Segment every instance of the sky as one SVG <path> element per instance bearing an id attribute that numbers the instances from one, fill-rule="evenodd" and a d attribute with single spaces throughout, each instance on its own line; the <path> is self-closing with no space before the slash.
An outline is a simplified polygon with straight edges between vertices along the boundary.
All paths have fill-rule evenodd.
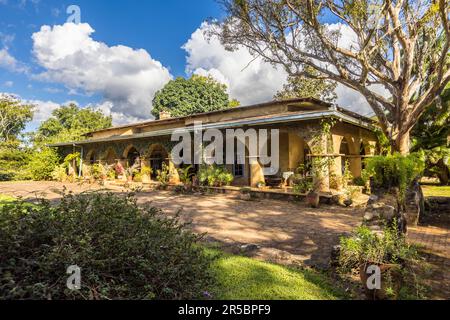
<path id="1" fill-rule="evenodd" d="M 150 119 L 151 101 L 155 93 L 169 81 L 179 76 L 188 77 L 194 74 L 209 75 L 226 84 L 231 98 L 237 98 L 243 106 L 268 101 L 286 82 L 286 73 L 280 68 L 276 68 L 260 59 L 255 60 L 244 47 L 234 52 L 226 51 L 217 39 L 207 39 L 203 33 L 210 27 L 207 21 L 223 18 L 224 14 L 219 4 L 213 0 L 197 0 L 193 1 L 177 0 L 95 0 L 71 2 L 47 0 L 0 0 L 0 93 L 15 94 L 23 100 L 36 106 L 34 119 L 27 127 L 28 131 L 33 130 L 43 121 L 50 117 L 52 111 L 60 105 L 72 102 L 84 107 L 92 107 L 112 116 L 114 125 Z M 337 90 L 338 97 L 337 104 L 366 115 L 370 112 L 364 98 L 352 90 L 339 86 Z M 67 9 L 73 4 L 79 7 L 79 21 L 74 19 L 76 11 Z"/>

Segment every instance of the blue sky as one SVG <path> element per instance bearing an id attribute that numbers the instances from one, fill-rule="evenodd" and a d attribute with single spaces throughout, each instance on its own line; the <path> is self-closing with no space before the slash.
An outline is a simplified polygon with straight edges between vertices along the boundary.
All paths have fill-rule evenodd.
<path id="1" fill-rule="evenodd" d="M 269 100 L 282 86 L 286 78 L 284 71 L 256 59 L 249 68 L 244 67 L 253 59 L 245 48 L 235 52 L 226 52 L 217 39 L 208 42 L 202 33 L 210 26 L 201 23 L 210 18 L 223 18 L 223 12 L 215 0 L 147 0 L 107 1 L 97 0 L 71 2 L 48 0 L 0 0 L 0 92 L 17 94 L 24 100 L 33 102 L 37 107 L 35 120 L 29 127 L 29 131 L 46 119 L 58 104 L 74 101 L 83 106 L 89 105 L 112 115 L 116 124 L 150 118 L 151 100 L 155 92 L 171 79 L 178 76 L 189 76 L 194 73 L 212 76 L 228 85 L 230 96 L 239 100 L 245 105 Z M 73 4 L 79 6 L 81 13 L 81 25 L 67 25 L 67 7 Z M 360 97 L 349 97 L 338 92 L 343 102 L 360 103 Z"/>

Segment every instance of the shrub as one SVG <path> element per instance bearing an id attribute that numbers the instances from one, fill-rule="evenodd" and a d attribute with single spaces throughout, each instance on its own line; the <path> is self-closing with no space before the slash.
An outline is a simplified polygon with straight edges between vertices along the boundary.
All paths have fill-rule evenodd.
<path id="1" fill-rule="evenodd" d="M 399 188 L 400 196 L 404 197 L 406 190 L 412 183 L 416 179 L 421 175 L 424 169 L 424 159 L 422 154 L 417 153 L 404 156 L 398 154 L 383 156 L 378 156 L 367 159 L 366 167 L 363 173 L 365 180 L 372 176 L 374 185 L 377 188 L 383 188 L 388 190 L 394 187 Z"/>
<path id="2" fill-rule="evenodd" d="M 148 166 L 144 166 L 146 165 L 142 166 L 141 170 L 141 174 L 144 175 L 150 176 L 152 173 L 152 168 Z"/>
<path id="3" fill-rule="evenodd" d="M 55 169 L 59 164 L 59 157 L 53 149 L 49 148 L 44 148 L 43 150 L 37 151 L 32 155 L 32 159 L 29 164 L 29 169 L 31 173 L 33 180 L 52 180 L 52 174 Z"/>
<path id="4" fill-rule="evenodd" d="M 65 165 L 59 165 L 53 170 L 52 175 L 51 174 L 53 180 L 60 182 L 64 182 L 67 181 L 68 177 L 67 173 L 67 169 Z"/>
<path id="5" fill-rule="evenodd" d="M 213 165 L 209 166 L 204 166 L 200 168 L 198 175 L 200 183 L 204 185 L 213 186 L 218 186 L 218 187 L 231 184 L 234 178 L 232 174 L 227 171 L 225 167 Z"/>
<path id="6" fill-rule="evenodd" d="M 31 159 L 31 155 L 29 151 L 21 148 L 19 142 L 15 141 L 7 142 L 0 143 L 0 181 L 19 180 L 29 180 L 32 178 L 30 173 L 28 169 L 28 165 Z"/>
<path id="7" fill-rule="evenodd" d="M 170 168 L 167 164 L 163 162 L 161 170 L 157 170 L 157 181 L 164 187 L 165 185 L 166 187 L 169 182 L 172 175 Z"/>
<path id="8" fill-rule="evenodd" d="M 192 182 L 192 178 L 194 174 L 192 172 L 192 165 L 190 165 L 183 168 L 177 168 L 180 180 L 184 185 L 190 184 Z"/>
<path id="9" fill-rule="evenodd" d="M 143 174 L 138 172 L 138 173 L 135 174 L 133 178 L 133 181 L 138 182 L 142 182 L 143 180 Z"/>
<path id="10" fill-rule="evenodd" d="M 106 169 L 105 168 L 102 164 L 98 163 L 91 165 L 91 175 L 95 180 L 99 180 L 104 179 L 107 175 Z"/>
<path id="11" fill-rule="evenodd" d="M 408 285 L 414 285 L 416 293 L 420 287 L 412 267 L 419 261 L 419 257 L 417 249 L 415 246 L 408 244 L 405 234 L 398 232 L 397 224 L 395 222 L 390 226 L 386 226 L 381 235 L 373 232 L 366 226 L 358 227 L 351 237 L 342 237 L 340 240 L 339 272 L 343 273 L 347 273 L 356 268 L 367 265 L 389 265 L 392 267 L 387 272 L 386 279 L 392 279 L 394 275 L 390 272 L 397 274 L 399 269 L 402 278 L 412 278 L 412 281 L 408 281 Z M 398 292 L 392 292 L 393 288 L 393 283 L 388 283 L 387 289 L 395 296 Z"/>
<path id="12" fill-rule="evenodd" d="M 308 193 L 311 189 L 312 191 L 313 184 L 312 180 L 308 178 L 304 177 L 306 178 L 295 178 L 293 182 L 293 192 L 296 193 Z"/>
<path id="13" fill-rule="evenodd" d="M 45 200 L 34 206 L 19 201 L 8 204 L 0 208 L 0 299 L 191 299 L 200 298 L 210 283 L 211 278 L 209 270 L 210 259 L 203 254 L 203 249 L 197 244 L 201 237 L 192 233 L 176 218 L 168 218 L 158 209 L 150 207 L 139 208 L 131 195 L 121 197 L 107 193 L 86 193 L 79 195 L 65 195 L 55 207 Z M 70 265 L 78 265 L 81 269 L 81 290 L 68 290 L 66 286 L 67 277 L 66 270 Z"/>

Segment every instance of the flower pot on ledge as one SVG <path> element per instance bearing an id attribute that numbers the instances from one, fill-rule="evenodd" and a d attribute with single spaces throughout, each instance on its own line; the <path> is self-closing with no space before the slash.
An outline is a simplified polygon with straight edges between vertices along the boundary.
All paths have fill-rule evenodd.
<path id="1" fill-rule="evenodd" d="M 318 208 L 319 206 L 320 198 L 319 193 L 318 193 L 314 191 L 310 191 L 306 196 L 307 203 L 313 208 Z"/>

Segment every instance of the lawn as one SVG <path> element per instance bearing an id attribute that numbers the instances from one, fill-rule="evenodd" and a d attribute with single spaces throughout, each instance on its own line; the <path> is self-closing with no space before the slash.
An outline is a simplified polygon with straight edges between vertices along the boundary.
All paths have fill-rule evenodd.
<path id="1" fill-rule="evenodd" d="M 328 300 L 342 299 L 346 297 L 342 291 L 334 287 L 329 279 L 324 275 L 310 270 L 290 268 L 245 257 L 215 252 L 219 257 L 213 264 L 212 268 L 218 282 L 216 287 L 212 293 L 214 299 L 253 300 Z"/>
<path id="2" fill-rule="evenodd" d="M 450 197 L 450 186 L 446 186 L 428 185 L 422 185 L 423 192 L 425 197 Z"/>
<path id="3" fill-rule="evenodd" d="M 0 194 L 0 206 L 1 208 L 4 204 L 9 203 L 15 201 L 15 198 L 12 197 L 7 195 Z"/>

